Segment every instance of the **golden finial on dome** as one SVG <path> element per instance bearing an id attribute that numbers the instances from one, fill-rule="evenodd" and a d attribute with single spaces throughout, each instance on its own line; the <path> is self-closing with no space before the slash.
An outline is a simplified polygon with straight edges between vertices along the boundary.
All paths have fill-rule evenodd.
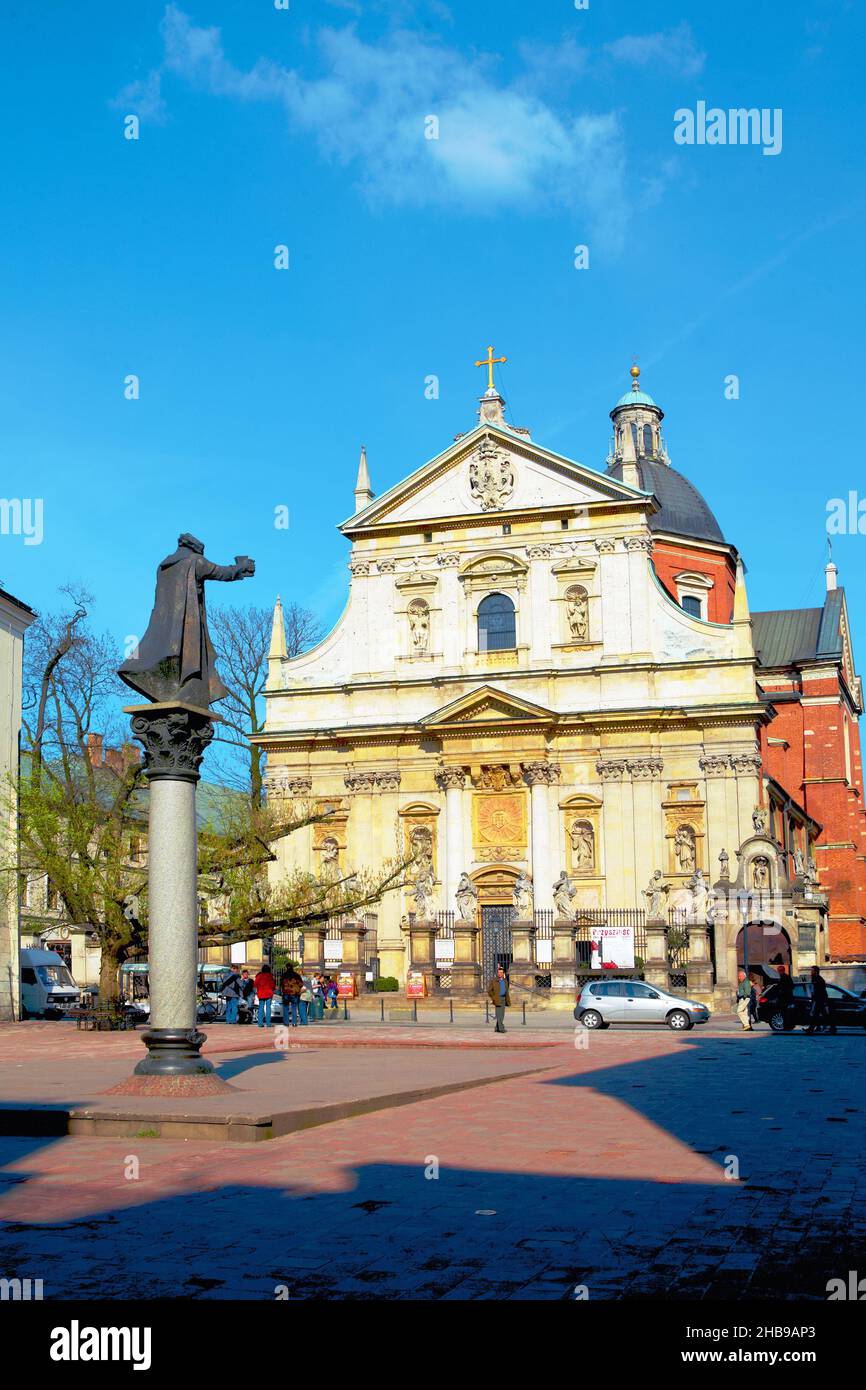
<path id="1" fill-rule="evenodd" d="M 632 377 L 635 385 L 637 385 L 640 374 L 640 368 L 635 361 L 630 370 L 630 374 Z"/>

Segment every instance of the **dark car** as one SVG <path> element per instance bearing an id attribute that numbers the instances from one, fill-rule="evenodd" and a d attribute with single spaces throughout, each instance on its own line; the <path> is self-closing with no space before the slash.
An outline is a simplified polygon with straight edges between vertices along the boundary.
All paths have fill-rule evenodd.
<path id="1" fill-rule="evenodd" d="M 808 1025 L 811 1003 L 811 982 L 807 980 L 795 980 L 793 987 L 792 1003 L 785 1016 L 779 1005 L 778 984 L 774 983 L 765 988 L 758 994 L 757 1007 L 757 1017 L 759 1021 L 766 1022 L 774 1032 L 790 1031 L 798 1025 Z M 866 1027 L 866 998 L 855 995 L 835 984 L 829 983 L 827 988 L 829 1019 L 831 1025 L 838 1027 Z"/>

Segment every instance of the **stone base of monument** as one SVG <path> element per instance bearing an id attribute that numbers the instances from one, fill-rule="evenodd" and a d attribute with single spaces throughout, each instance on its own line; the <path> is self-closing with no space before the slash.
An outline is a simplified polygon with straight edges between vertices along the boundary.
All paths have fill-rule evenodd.
<path id="1" fill-rule="evenodd" d="M 207 1036 L 196 1029 L 149 1029 L 143 1036 L 149 1053 L 135 1067 L 133 1076 L 102 1094 L 180 1097 L 216 1095 L 236 1089 L 217 1075 L 211 1062 L 199 1054 Z"/>

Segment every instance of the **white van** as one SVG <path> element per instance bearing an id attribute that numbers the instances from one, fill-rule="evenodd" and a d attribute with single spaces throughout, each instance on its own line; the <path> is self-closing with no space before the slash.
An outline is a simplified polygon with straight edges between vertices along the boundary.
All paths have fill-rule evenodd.
<path id="1" fill-rule="evenodd" d="M 81 992 L 60 955 L 55 952 L 42 949 L 20 949 L 21 990 L 21 1007 L 22 1017 L 51 1017 L 79 1004 Z"/>

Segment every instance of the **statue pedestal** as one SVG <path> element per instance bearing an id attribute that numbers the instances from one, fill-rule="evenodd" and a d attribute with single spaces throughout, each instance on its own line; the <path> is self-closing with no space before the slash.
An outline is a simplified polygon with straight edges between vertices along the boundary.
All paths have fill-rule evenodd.
<path id="1" fill-rule="evenodd" d="M 713 976 L 707 923 L 702 922 L 688 924 L 688 958 L 686 966 L 687 988 L 690 995 L 695 994 L 711 997 L 713 990 Z"/>
<path id="2" fill-rule="evenodd" d="M 516 919 L 511 923 L 512 959 L 509 974 L 510 981 L 515 986 L 530 989 L 534 987 L 534 978 L 537 973 L 534 960 L 534 923 L 532 919 Z"/>
<path id="3" fill-rule="evenodd" d="M 144 746 L 144 769 L 149 785 L 148 878 L 148 954 L 151 1013 L 150 1026 L 143 1036 L 148 1054 L 135 1068 L 136 1076 L 172 1078 L 211 1075 L 213 1065 L 199 1053 L 206 1036 L 196 1029 L 198 952 L 196 785 L 204 752 L 213 735 L 214 716 L 207 709 L 178 702 L 163 702 L 125 708 L 132 717 L 132 734 Z M 211 1078 L 211 1089 L 218 1078 Z"/>
<path id="4" fill-rule="evenodd" d="M 566 918 L 554 918 L 553 930 L 552 959 L 550 970 L 552 993 L 574 993 L 576 985 L 576 973 L 577 963 L 575 945 L 576 924 L 574 920 Z"/>
<path id="5" fill-rule="evenodd" d="M 452 979 L 452 993 L 467 994 L 477 994 L 482 988 L 482 972 L 478 948 L 480 929 L 475 920 L 457 919 L 454 924 L 454 961 L 451 973 Z"/>
<path id="6" fill-rule="evenodd" d="M 436 961 L 435 956 L 435 941 L 438 929 L 437 921 L 431 919 L 423 920 L 417 919 L 408 926 L 409 944 L 409 957 L 408 968 L 421 971 L 424 976 L 427 996 L 433 994 L 435 990 Z"/>
<path id="7" fill-rule="evenodd" d="M 667 941 L 667 924 L 664 918 L 648 918 L 646 925 L 647 955 L 644 967 L 644 978 L 646 983 L 665 990 L 669 990 L 669 967 Z"/>

